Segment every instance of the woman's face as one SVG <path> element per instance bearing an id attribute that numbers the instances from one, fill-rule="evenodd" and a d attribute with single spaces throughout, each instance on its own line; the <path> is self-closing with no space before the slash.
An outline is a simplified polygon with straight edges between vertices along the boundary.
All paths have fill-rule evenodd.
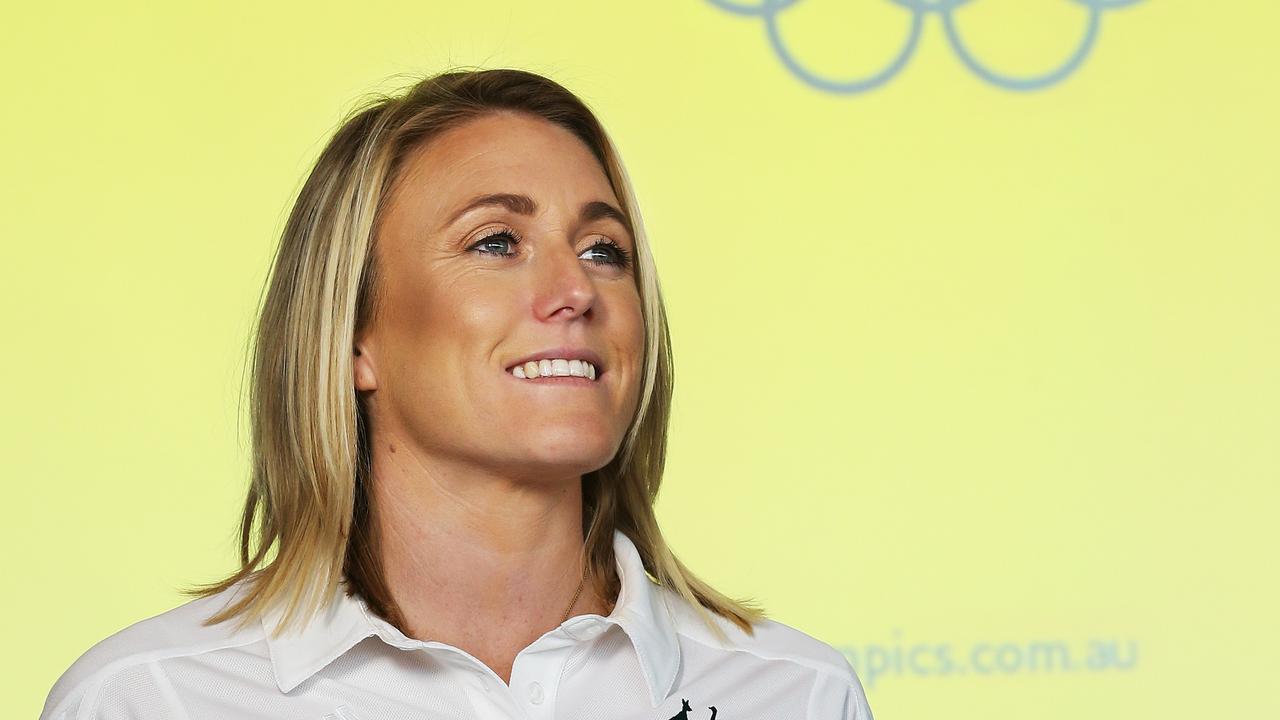
<path id="1" fill-rule="evenodd" d="M 637 405 L 644 336 L 640 299 L 634 273 L 635 244 L 603 169 L 585 144 L 562 127 L 529 115 L 501 113 L 472 120 L 437 137 L 410 157 L 380 225 L 376 243 L 381 281 L 379 316 L 356 343 L 355 387 L 368 392 L 376 453 L 405 445 L 418 456 L 452 464 L 483 467 L 494 473 L 526 479 L 562 479 L 600 468 L 614 456 Z M 596 378 L 553 375 L 565 359 L 573 372 L 593 373 L 579 360 L 590 360 Z M 525 372 L 551 370 L 553 377 L 517 377 L 517 365 Z"/>

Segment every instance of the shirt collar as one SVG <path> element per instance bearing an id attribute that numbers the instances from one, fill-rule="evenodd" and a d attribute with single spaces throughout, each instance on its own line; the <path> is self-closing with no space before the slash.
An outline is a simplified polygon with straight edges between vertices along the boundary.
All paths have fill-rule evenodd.
<path id="1" fill-rule="evenodd" d="M 284 613 L 280 605 L 274 606 L 263 615 L 262 624 L 276 682 L 282 692 L 288 693 L 365 638 L 377 634 L 360 608 L 360 599 L 346 596 L 344 585 L 336 589 L 332 600 L 300 629 L 296 625 L 277 637 L 273 634 L 282 621 Z"/>
<path id="2" fill-rule="evenodd" d="M 605 621 L 619 625 L 631 640 L 637 654 L 654 706 L 666 699 L 678 674 L 681 659 L 679 643 L 671 610 L 667 605 L 666 590 L 648 578 L 640 555 L 633 542 L 623 532 L 615 530 L 613 545 L 621 587 L 615 607 Z"/>
<path id="3" fill-rule="evenodd" d="M 282 620 L 283 612 L 278 606 L 265 613 L 262 622 L 277 684 L 282 692 L 289 692 L 367 637 L 377 636 L 387 643 L 400 648 L 445 647 L 438 643 L 423 643 L 407 638 L 394 627 L 373 613 L 358 596 L 349 597 L 340 586 L 328 605 L 300 630 L 294 629 L 274 638 L 274 631 Z M 590 624 L 589 618 L 620 626 L 633 643 L 654 707 L 668 696 L 680 666 L 680 649 L 671 612 L 663 588 L 649 579 L 634 543 L 623 532 L 615 530 L 613 540 L 614 555 L 620 580 L 620 592 L 613 611 L 605 618 L 595 615 L 572 618 L 556 630 L 562 632 L 565 625 Z"/>

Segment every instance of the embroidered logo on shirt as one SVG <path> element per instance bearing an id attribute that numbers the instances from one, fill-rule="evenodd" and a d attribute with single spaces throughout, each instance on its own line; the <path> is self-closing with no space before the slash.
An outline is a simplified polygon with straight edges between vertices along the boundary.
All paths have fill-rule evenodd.
<path id="1" fill-rule="evenodd" d="M 686 699 L 682 698 L 682 710 L 676 715 L 668 720 L 692 720 L 691 716 L 688 714 L 693 710 Z M 708 706 L 711 712 L 709 720 L 715 720 L 717 712 L 715 706 Z"/>

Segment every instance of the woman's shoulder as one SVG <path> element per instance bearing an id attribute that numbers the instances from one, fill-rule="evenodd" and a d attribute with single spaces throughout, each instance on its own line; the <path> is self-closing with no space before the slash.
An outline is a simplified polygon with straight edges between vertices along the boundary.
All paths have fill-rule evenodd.
<path id="1" fill-rule="evenodd" d="M 95 702 L 106 687 L 129 686 L 136 690 L 139 685 L 155 684 L 152 665 L 161 660 L 250 644 L 264 638 L 260 623 L 250 623 L 241 628 L 233 621 L 206 626 L 205 621 L 232 601 L 242 588 L 234 586 L 223 592 L 192 600 L 162 613 L 134 623 L 97 642 L 74 661 L 55 683 L 46 699 L 40 720 L 60 720 L 80 715 L 82 701 Z"/>
<path id="2" fill-rule="evenodd" d="M 724 650 L 745 652 L 768 659 L 787 660 L 811 667 L 819 671 L 840 674 L 852 673 L 852 668 L 843 654 L 831 645 L 796 628 L 771 618 L 765 618 L 754 622 L 751 634 L 726 618 L 714 613 L 707 613 L 715 625 L 725 634 L 725 639 L 718 638 L 704 622 L 699 611 L 672 590 L 664 588 L 663 593 L 667 600 L 677 633 L 705 645 Z"/>
<path id="3" fill-rule="evenodd" d="M 854 669 L 844 654 L 833 646 L 795 627 L 771 618 L 765 618 L 754 622 L 750 633 L 726 618 L 714 613 L 708 613 L 713 624 L 723 632 L 723 639 L 715 635 L 703 620 L 699 611 L 675 592 L 664 588 L 677 634 L 712 651 L 745 653 L 761 661 L 782 663 L 812 671 L 813 682 L 812 703 L 828 710 L 821 716 L 854 720 L 872 720 L 863 687 Z"/>

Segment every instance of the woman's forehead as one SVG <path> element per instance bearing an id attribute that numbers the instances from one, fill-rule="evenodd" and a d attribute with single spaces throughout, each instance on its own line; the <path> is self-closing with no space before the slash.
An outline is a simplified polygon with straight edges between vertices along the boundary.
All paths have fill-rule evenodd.
<path id="1" fill-rule="evenodd" d="M 414 207 L 414 214 L 445 223 L 473 198 L 484 193 L 507 193 L 529 195 L 541 205 L 563 200 L 575 206 L 585 201 L 600 200 L 616 204 L 617 200 L 606 175 L 590 149 L 568 130 L 548 121 L 519 115 L 505 114 L 479 118 L 447 131 L 420 148 L 408 159 L 402 176 L 399 202 Z"/>
<path id="2" fill-rule="evenodd" d="M 419 149 L 409 160 L 410 168 L 423 181 L 442 184 L 452 184 L 489 175 L 501 175 L 518 170 L 540 174 L 567 174 L 587 176 L 598 174 L 603 181 L 603 173 L 592 151 L 572 132 L 547 120 L 514 114 L 503 114 L 477 118 L 444 132 Z"/>

